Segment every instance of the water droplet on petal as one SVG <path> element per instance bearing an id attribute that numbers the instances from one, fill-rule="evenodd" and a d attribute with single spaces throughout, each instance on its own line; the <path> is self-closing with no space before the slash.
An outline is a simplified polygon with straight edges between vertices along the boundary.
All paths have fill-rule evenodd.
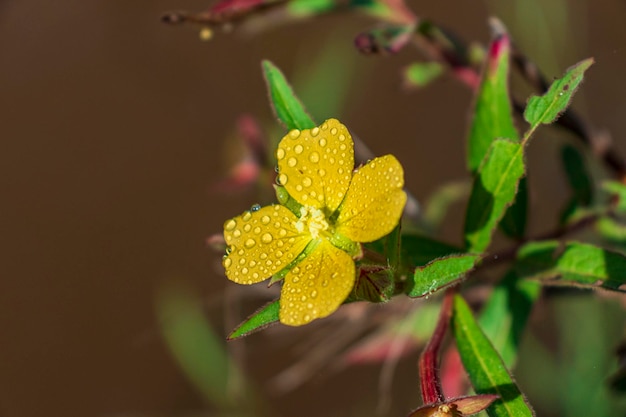
<path id="1" fill-rule="evenodd" d="M 311 130 L 311 136 L 315 137 L 316 136 L 318 135 L 320 130 L 319 127 L 316 127 Z"/>
<path id="2" fill-rule="evenodd" d="M 320 177 L 324 177 L 326 175 L 326 171 L 324 169 L 320 169 L 318 170 L 318 174 Z"/>
<path id="3" fill-rule="evenodd" d="M 305 177 L 304 179 L 303 177 L 302 184 L 306 187 L 310 187 L 312 185 L 312 181 L 310 177 Z"/>
<path id="4" fill-rule="evenodd" d="M 249 221 L 251 219 L 252 215 L 249 211 L 245 212 L 241 219 L 244 221 Z"/>
<path id="5" fill-rule="evenodd" d="M 270 233 L 266 233 L 262 235 L 261 240 L 262 242 L 266 244 L 270 243 L 273 239 L 272 235 Z"/>
<path id="6" fill-rule="evenodd" d="M 301 133 L 300 130 L 296 129 L 294 129 L 289 132 L 289 136 L 293 139 L 295 139 L 299 137 Z"/>
<path id="7" fill-rule="evenodd" d="M 301 192 L 303 190 L 303 186 L 299 184 L 296 187 L 296 191 Z"/>
<path id="8" fill-rule="evenodd" d="M 269 224 L 271 220 L 269 216 L 266 215 L 261 218 L 261 222 L 264 226 L 265 225 Z"/>
<path id="9" fill-rule="evenodd" d="M 343 142 L 344 140 L 345 142 L 346 136 L 344 134 L 340 134 L 339 137 L 339 141 Z"/>
<path id="10" fill-rule="evenodd" d="M 302 153 L 304 148 L 303 147 L 303 146 L 299 144 L 294 147 L 294 151 L 296 154 L 300 154 Z"/>
<path id="11" fill-rule="evenodd" d="M 224 258 L 223 265 L 225 268 L 229 268 L 232 264 L 232 259 L 230 258 L 226 258 L 225 260 Z"/>
<path id="12" fill-rule="evenodd" d="M 287 164 L 288 166 L 293 168 L 294 167 L 297 165 L 297 159 L 294 157 L 290 157 L 287 162 Z"/>
<path id="13" fill-rule="evenodd" d="M 259 204 L 254 204 L 251 208 L 251 210 L 249 211 L 254 212 L 259 211 L 261 209 L 261 205 Z"/>
<path id="14" fill-rule="evenodd" d="M 311 298 L 315 298 L 317 296 L 317 292 L 316 290 L 312 290 L 310 294 Z"/>
<path id="15" fill-rule="evenodd" d="M 337 135 L 338 131 L 337 128 L 332 128 L 330 132 L 333 136 Z"/>
<path id="16" fill-rule="evenodd" d="M 327 143 L 326 139 L 325 138 L 321 138 L 319 141 L 319 145 L 322 147 L 325 147 Z"/>
<path id="17" fill-rule="evenodd" d="M 285 150 L 279 147 L 276 153 L 277 160 L 282 160 L 285 156 Z"/>
<path id="18" fill-rule="evenodd" d="M 278 179 L 279 183 L 279 185 L 283 185 L 287 184 L 288 178 L 286 174 L 280 174 L 277 179 Z"/>
<path id="19" fill-rule="evenodd" d="M 234 219 L 230 219 L 225 225 L 224 228 L 226 231 L 230 231 L 234 229 L 236 226 L 236 222 Z"/>
<path id="20" fill-rule="evenodd" d="M 238 238 L 241 236 L 242 232 L 238 229 L 233 232 L 233 237 Z"/>
<path id="21" fill-rule="evenodd" d="M 256 245 L 256 241 L 253 239 L 247 239 L 244 245 L 245 245 L 245 247 L 249 249 L 255 246 Z"/>
<path id="22" fill-rule="evenodd" d="M 257 227 L 259 226 L 255 227 L 253 231 L 255 234 L 259 234 L 261 231 L 261 227 Z"/>
<path id="23" fill-rule="evenodd" d="M 249 233 L 252 227 L 250 224 L 245 224 L 243 228 L 244 232 L 248 233 L 248 231 Z"/>
<path id="24" fill-rule="evenodd" d="M 282 257 L 284 253 L 282 251 L 278 250 L 275 252 L 275 256 L 278 258 Z"/>
<path id="25" fill-rule="evenodd" d="M 314 151 L 309 156 L 309 161 L 313 163 L 318 163 L 320 159 L 320 157 L 319 153 Z"/>
<path id="26" fill-rule="evenodd" d="M 325 278 L 322 282 L 322 286 L 325 287 L 327 287 L 329 284 L 328 280 L 326 279 Z"/>
<path id="27" fill-rule="evenodd" d="M 267 259 L 268 256 L 267 253 L 261 253 L 259 257 L 260 257 L 261 260 L 263 260 Z"/>

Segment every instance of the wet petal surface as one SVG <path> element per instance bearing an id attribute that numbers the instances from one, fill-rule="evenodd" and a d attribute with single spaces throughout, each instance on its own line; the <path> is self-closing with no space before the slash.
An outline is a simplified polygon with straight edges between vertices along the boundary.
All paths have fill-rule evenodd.
<path id="1" fill-rule="evenodd" d="M 399 221 L 407 199 L 406 194 L 402 189 L 404 182 L 404 176 L 402 167 L 396 158 L 390 154 L 375 159 L 359 169 L 354 175 L 345 200 L 342 205 L 337 222 L 337 232 L 356 242 L 369 242 L 379 239 L 392 231 Z"/>
<path id="2" fill-rule="evenodd" d="M 305 325 L 315 319 L 325 317 L 334 312 L 348 296 L 353 287 L 355 280 L 355 265 L 351 257 L 345 252 L 335 247 L 325 239 L 320 239 L 318 246 L 301 262 L 294 267 L 286 276 L 281 293 L 279 318 L 282 323 L 293 326 Z"/>
<path id="3" fill-rule="evenodd" d="M 297 220 L 296 216 L 286 208 L 280 205 L 266 206 L 254 212 L 247 212 L 224 223 L 224 238 L 230 250 L 222 262 L 229 279 L 240 284 L 253 284 L 264 280 L 283 269 L 299 255 L 311 240 L 310 234 L 304 234 L 297 231 L 294 225 Z"/>
<path id="4" fill-rule="evenodd" d="M 350 183 L 354 166 L 354 159 L 353 142 L 350 134 L 345 126 L 335 119 L 329 119 L 319 127 L 300 131 L 294 129 L 284 137 L 279 144 L 276 154 L 279 169 L 278 182 L 286 188 L 290 195 L 302 204 L 320 209 L 326 207 L 329 213 L 335 211 L 344 198 Z"/>

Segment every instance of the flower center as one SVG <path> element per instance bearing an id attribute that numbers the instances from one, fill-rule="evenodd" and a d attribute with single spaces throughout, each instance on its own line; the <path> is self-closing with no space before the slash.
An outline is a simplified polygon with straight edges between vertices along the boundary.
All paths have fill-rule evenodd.
<path id="1" fill-rule="evenodd" d="M 319 238 L 320 232 L 328 230 L 330 226 L 322 210 L 309 206 L 304 206 L 300 208 L 301 216 L 295 224 L 296 230 L 302 234 L 307 228 L 313 239 Z"/>

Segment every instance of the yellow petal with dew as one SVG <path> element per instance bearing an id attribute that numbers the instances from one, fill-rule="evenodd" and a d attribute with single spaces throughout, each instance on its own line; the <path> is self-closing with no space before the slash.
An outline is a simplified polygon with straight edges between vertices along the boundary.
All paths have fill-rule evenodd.
<path id="1" fill-rule="evenodd" d="M 354 166 L 354 159 L 353 142 L 350 134 L 345 126 L 335 119 L 329 119 L 320 126 L 312 129 L 290 131 L 279 143 L 276 153 L 279 171 L 278 182 L 285 187 L 291 196 L 301 204 L 320 209 L 327 208 L 329 214 L 336 210 L 342 201 L 349 186 Z"/>
<path id="2" fill-rule="evenodd" d="M 343 302 L 352 290 L 355 280 L 355 264 L 351 257 L 345 252 L 335 247 L 325 239 L 320 239 L 317 247 L 305 258 L 288 272 L 285 278 L 281 293 L 279 318 L 282 324 L 294 326 L 304 325 L 315 319 L 325 317 L 334 312 Z"/>
<path id="3" fill-rule="evenodd" d="M 311 240 L 310 234 L 304 234 L 297 231 L 294 225 L 298 218 L 286 208 L 280 205 L 265 206 L 257 211 L 249 211 L 224 223 L 224 237 L 228 248 L 227 253 L 222 262 L 228 278 L 233 281 L 240 284 L 253 284 L 264 280 L 286 267 L 300 254 Z"/>
<path id="4" fill-rule="evenodd" d="M 337 232 L 356 242 L 370 242 L 378 239 L 390 233 L 399 222 L 407 197 L 402 188 L 404 184 L 404 176 L 402 167 L 397 159 L 390 154 L 373 160 L 355 172 L 346 197 L 341 207 L 336 223 Z"/>

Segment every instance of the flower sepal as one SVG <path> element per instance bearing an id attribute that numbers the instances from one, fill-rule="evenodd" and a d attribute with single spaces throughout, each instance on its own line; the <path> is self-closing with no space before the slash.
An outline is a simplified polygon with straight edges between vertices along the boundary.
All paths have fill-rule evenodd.
<path id="1" fill-rule="evenodd" d="M 285 187 L 281 185 L 277 184 L 273 185 L 278 202 L 282 205 L 288 209 L 294 214 L 300 218 L 301 209 L 303 206 L 291 196 Z"/>
<path id="2" fill-rule="evenodd" d="M 354 289 L 346 301 L 367 301 L 376 303 L 389 302 L 394 294 L 395 286 L 393 278 L 393 273 L 390 268 L 378 265 L 362 265 L 358 267 L 357 278 Z"/>

